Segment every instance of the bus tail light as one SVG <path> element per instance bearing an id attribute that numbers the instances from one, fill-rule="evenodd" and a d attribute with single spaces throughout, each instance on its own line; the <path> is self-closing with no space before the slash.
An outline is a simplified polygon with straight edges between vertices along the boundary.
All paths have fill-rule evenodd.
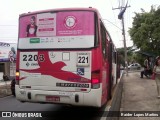
<path id="1" fill-rule="evenodd" d="M 91 87 L 92 89 L 96 89 L 100 88 L 100 71 L 99 70 L 97 71 L 92 72 L 91 79 Z"/>
<path id="2" fill-rule="evenodd" d="M 19 78 L 20 74 L 19 71 L 16 71 L 16 84 L 19 85 Z"/>

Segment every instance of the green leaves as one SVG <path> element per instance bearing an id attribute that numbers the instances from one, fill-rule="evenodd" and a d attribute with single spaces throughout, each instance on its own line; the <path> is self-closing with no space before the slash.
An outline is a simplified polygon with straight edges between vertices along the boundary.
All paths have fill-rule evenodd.
<path id="1" fill-rule="evenodd" d="M 143 9 L 142 13 L 135 13 L 135 17 L 133 19 L 132 28 L 129 29 L 129 33 L 134 44 L 138 49 L 139 47 L 141 51 L 144 50 L 142 51 L 150 52 L 156 55 L 160 55 L 160 8 L 157 9 L 157 10 L 153 7 L 155 6 L 151 6 L 151 8 L 150 12 L 145 12 Z"/>

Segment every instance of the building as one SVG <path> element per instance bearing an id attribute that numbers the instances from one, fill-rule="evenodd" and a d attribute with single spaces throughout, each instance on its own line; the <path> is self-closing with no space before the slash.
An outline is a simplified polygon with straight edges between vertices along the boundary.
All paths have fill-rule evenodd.
<path id="1" fill-rule="evenodd" d="M 15 65 L 16 60 L 17 44 L 15 43 L 10 43 L 0 42 L 0 73 L 3 74 L 10 76 L 15 76 L 16 68 L 16 63 Z M 1 76 L 2 78 L 2 75 Z"/>

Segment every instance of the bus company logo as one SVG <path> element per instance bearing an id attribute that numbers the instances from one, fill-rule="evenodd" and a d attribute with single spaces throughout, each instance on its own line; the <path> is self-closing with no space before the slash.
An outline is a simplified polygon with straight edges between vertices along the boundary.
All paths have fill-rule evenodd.
<path id="1" fill-rule="evenodd" d="M 32 66 L 39 66 L 39 64 L 37 63 L 31 63 L 31 64 L 27 62 L 26 65 L 27 67 Z"/>
<path id="2" fill-rule="evenodd" d="M 39 64 L 37 63 L 31 63 L 31 66 L 39 66 Z"/>
<path id="3" fill-rule="evenodd" d="M 76 26 L 77 22 L 77 20 L 75 16 L 67 16 L 64 21 L 64 24 L 67 29 L 72 29 Z"/>
<path id="4" fill-rule="evenodd" d="M 26 66 L 28 67 L 30 65 L 27 61 Z"/>

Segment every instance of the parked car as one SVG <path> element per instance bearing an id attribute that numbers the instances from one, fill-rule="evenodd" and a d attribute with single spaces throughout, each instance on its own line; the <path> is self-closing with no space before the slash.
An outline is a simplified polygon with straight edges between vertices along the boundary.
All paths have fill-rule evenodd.
<path id="1" fill-rule="evenodd" d="M 141 69 L 141 65 L 138 63 L 132 63 L 134 64 L 130 64 L 128 67 L 129 70 L 140 70 Z"/>
<path id="2" fill-rule="evenodd" d="M 11 89 L 12 95 L 16 96 L 15 95 L 15 83 L 16 83 L 15 79 L 12 79 L 11 84 Z"/>

